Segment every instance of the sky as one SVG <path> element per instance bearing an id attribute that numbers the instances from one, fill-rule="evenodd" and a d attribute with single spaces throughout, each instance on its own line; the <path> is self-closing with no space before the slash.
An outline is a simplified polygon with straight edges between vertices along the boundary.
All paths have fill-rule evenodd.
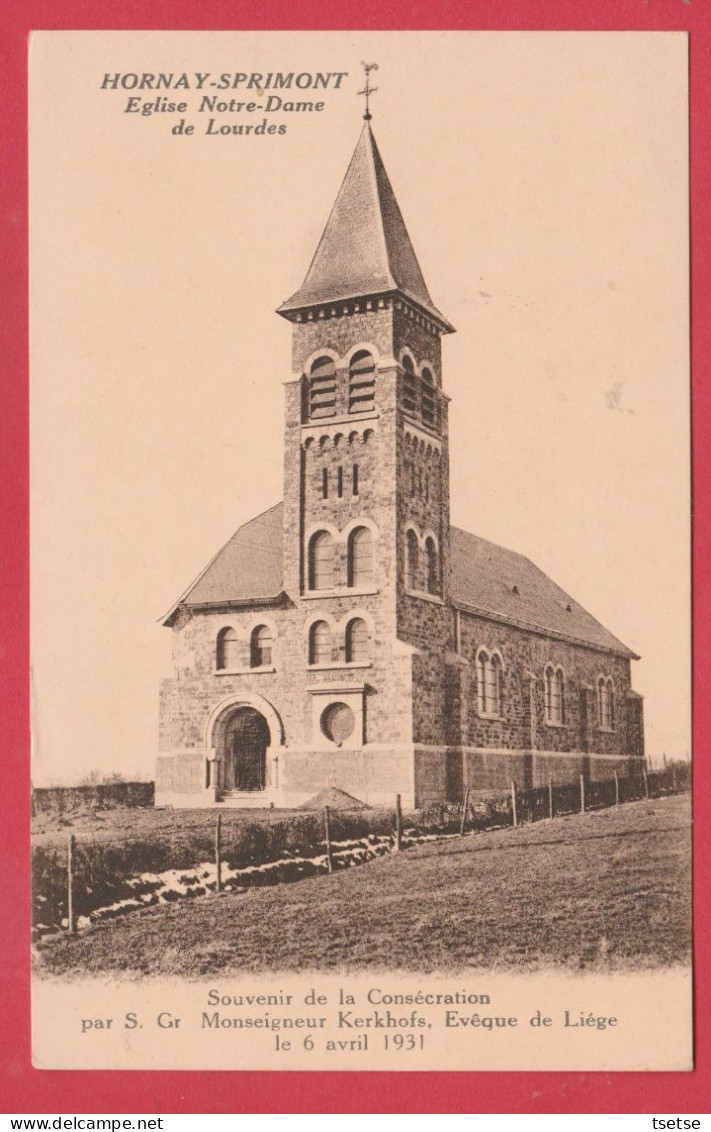
<path id="1" fill-rule="evenodd" d="M 633 684 L 645 696 L 647 751 L 685 758 L 690 749 L 689 402 L 686 36 L 674 33 L 271 33 L 50 32 L 32 38 L 30 95 L 33 771 L 35 785 L 78 781 L 91 771 L 150 779 L 157 750 L 158 682 L 170 672 L 170 634 L 159 618 L 240 524 L 282 498 L 283 382 L 291 377 L 290 326 L 273 312 L 302 282 L 361 129 L 362 60 L 377 61 L 372 126 L 433 300 L 458 329 L 444 340 L 444 387 L 449 396 L 452 523 L 527 555 L 643 659 L 633 665 Z M 269 115 L 284 134 L 208 135 L 198 90 L 160 92 L 171 100 L 185 99 L 192 136 L 171 133 L 181 115 L 127 113 L 128 90 L 100 89 L 104 74 L 346 72 L 338 88 L 298 95 L 324 104 L 322 110 Z M 244 112 L 215 114 L 218 125 L 263 120 Z"/>

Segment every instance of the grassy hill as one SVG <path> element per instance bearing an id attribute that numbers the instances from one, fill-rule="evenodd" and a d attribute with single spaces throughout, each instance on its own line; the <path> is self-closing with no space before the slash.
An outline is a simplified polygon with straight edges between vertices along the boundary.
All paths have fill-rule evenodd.
<path id="1" fill-rule="evenodd" d="M 292 884 L 146 909 L 72 936 L 48 937 L 37 947 L 37 974 L 127 972 L 166 976 L 193 976 L 244 971 L 370 969 L 442 971 L 474 966 L 504 968 L 628 969 L 689 962 L 690 954 L 690 796 L 676 795 L 605 810 L 428 844 L 349 870 Z"/>

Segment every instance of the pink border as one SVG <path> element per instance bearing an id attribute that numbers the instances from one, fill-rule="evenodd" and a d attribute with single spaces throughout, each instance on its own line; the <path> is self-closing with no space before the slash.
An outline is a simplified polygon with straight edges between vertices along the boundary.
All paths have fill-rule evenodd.
<path id="1" fill-rule="evenodd" d="M 366 8 L 360 0 L 302 0 L 288 5 L 275 0 L 236 4 L 233 0 L 211 0 L 209 7 L 192 0 L 15 0 L 2 6 L 0 83 L 3 157 L 2 214 L 4 235 L 1 339 L 7 366 L 0 417 L 0 473 L 7 524 L 0 551 L 3 603 L 0 657 L 0 712 L 5 739 L 2 752 L 3 839 L 13 866 L 5 869 L 4 930 L 0 936 L 2 1111 L 23 1113 L 180 1112 L 388 1113 L 583 1112 L 705 1113 L 709 1111 L 709 1007 L 711 838 L 704 827 L 711 818 L 711 773 L 702 735 L 711 720 L 709 624 L 711 620 L 711 587 L 704 566 L 711 558 L 709 503 L 711 484 L 710 290 L 711 256 L 711 82 L 711 9 L 701 0 L 448 0 L 446 6 L 430 0 L 386 0 Z M 28 843 L 28 625 L 27 252 L 26 43 L 31 29 L 266 29 L 687 30 L 690 34 L 694 550 L 695 832 L 696 1066 L 693 1073 L 455 1073 L 251 1073 L 35 1071 L 30 1062 Z"/>

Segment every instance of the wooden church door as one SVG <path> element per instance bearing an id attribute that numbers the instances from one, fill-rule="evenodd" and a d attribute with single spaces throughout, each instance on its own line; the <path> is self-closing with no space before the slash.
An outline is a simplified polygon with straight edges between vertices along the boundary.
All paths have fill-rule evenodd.
<path id="1" fill-rule="evenodd" d="M 233 771 L 234 789 L 238 791 L 252 791 L 261 790 L 265 788 L 266 751 L 269 741 L 269 731 L 264 717 L 253 708 L 244 708 L 239 711 L 231 728 L 231 752 Z"/>

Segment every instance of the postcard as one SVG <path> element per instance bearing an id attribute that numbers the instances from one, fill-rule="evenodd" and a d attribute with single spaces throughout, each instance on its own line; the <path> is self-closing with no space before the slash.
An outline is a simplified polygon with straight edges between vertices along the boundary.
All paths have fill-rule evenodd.
<path id="1" fill-rule="evenodd" d="M 33 1057 L 37 1069 L 690 1070 L 693 1066 L 691 944 L 688 46 L 684 32 L 272 32 L 36 31 L 30 42 L 30 178 L 33 710 Z"/>

